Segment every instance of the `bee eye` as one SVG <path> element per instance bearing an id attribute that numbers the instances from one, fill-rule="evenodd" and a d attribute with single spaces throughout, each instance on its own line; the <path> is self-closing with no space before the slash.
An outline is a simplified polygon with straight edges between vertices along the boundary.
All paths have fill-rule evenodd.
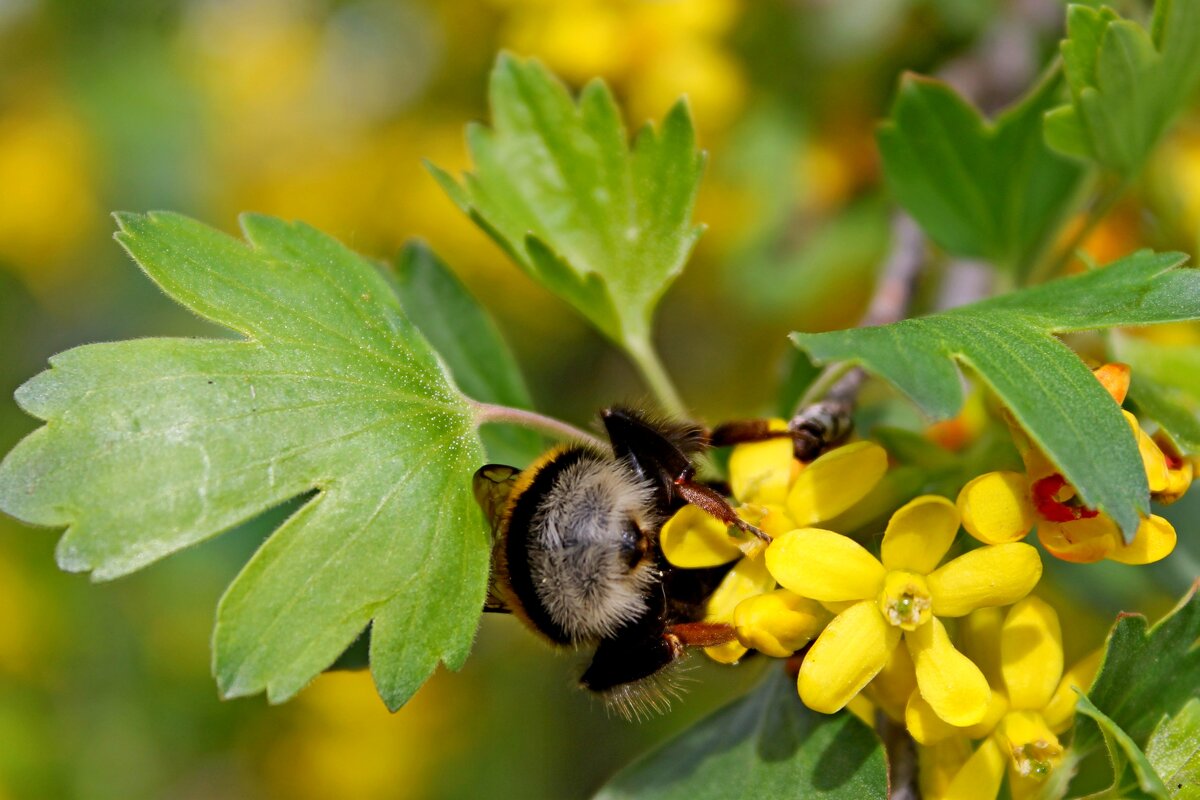
<path id="1" fill-rule="evenodd" d="M 627 520 L 622 530 L 619 545 L 619 552 L 628 569 L 632 571 L 641 560 L 645 552 L 645 538 L 641 530 L 633 520 Z"/>

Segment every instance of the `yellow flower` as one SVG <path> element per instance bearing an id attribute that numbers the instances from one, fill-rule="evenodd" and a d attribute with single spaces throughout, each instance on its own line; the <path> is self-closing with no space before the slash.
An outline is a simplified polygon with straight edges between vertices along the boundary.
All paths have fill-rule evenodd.
<path id="1" fill-rule="evenodd" d="M 1055 611 L 1041 599 L 1029 597 L 1013 605 L 997 631 L 991 616 L 975 621 L 980 644 L 989 630 L 999 640 L 997 673 L 989 675 L 993 700 L 983 721 L 966 728 L 950 726 L 938 718 L 922 698 L 914 693 L 905 712 L 909 731 L 922 747 L 922 795 L 930 800 L 957 800 L 961 798 L 995 798 L 1007 767 L 1013 798 L 1033 797 L 1045 779 L 1061 761 L 1063 749 L 1057 737 L 1072 726 L 1076 695 L 1072 687 L 1087 688 L 1099 667 L 1101 652 L 1094 653 L 1063 674 L 1063 652 L 1060 625 Z M 983 742 L 972 752 L 966 741 L 983 738 Z"/>
<path id="2" fill-rule="evenodd" d="M 1025 474 L 1005 471 L 985 473 L 968 482 L 959 493 L 957 503 L 966 529 L 974 538 L 991 545 L 1021 540 L 1036 526 L 1040 542 L 1057 558 L 1085 564 L 1106 558 L 1128 564 L 1145 564 L 1162 559 L 1174 549 L 1177 535 L 1167 519 L 1154 515 L 1143 519 L 1132 541 L 1127 545 L 1113 519 L 1080 503 L 1075 490 L 1057 469 L 1015 426 L 1013 433 L 1026 466 Z M 1185 493 L 1192 479 L 1192 465 L 1173 449 L 1170 456 L 1142 430 L 1134 414 L 1123 411 L 1137 442 L 1153 499 L 1168 503 Z M 1111 363 L 1096 370 L 1097 377 L 1118 403 L 1123 401 L 1128 384 L 1128 367 Z"/>
<path id="3" fill-rule="evenodd" d="M 871 442 L 857 442 L 834 449 L 806 465 L 794 459 L 792 442 L 788 437 L 735 446 L 729 460 L 730 485 L 739 515 L 773 536 L 837 516 L 863 498 L 878 482 L 888 467 L 885 450 Z M 708 602 L 706 620 L 736 624 L 735 611 L 743 600 L 770 592 L 777 585 L 761 558 L 762 541 L 726 526 L 695 506 L 685 506 L 665 523 L 659 537 L 664 556 L 673 565 L 686 568 L 714 567 L 737 561 Z M 773 655 L 796 641 L 801 648 L 823 620 L 821 609 L 781 595 L 771 613 L 765 615 L 766 605 L 743 610 L 741 640 L 705 649 L 709 656 L 724 663 L 734 663 L 752 646 L 766 645 Z M 776 613 L 786 609 L 805 618 L 784 619 Z M 787 430 L 783 420 L 771 421 L 776 430 Z"/>
<path id="4" fill-rule="evenodd" d="M 799 672 L 798 689 L 802 700 L 812 709 L 829 714 L 841 709 L 881 671 L 902 637 L 912 659 L 919 692 L 942 719 L 961 727 L 982 721 L 988 707 L 991 691 L 980 669 L 954 648 L 939 617 L 960 617 L 979 607 L 1009 604 L 1027 595 L 1041 576 L 1041 562 L 1035 549 L 1021 542 L 984 547 L 969 552 L 938 567 L 959 529 L 959 516 L 952 502 L 930 494 L 915 499 L 894 513 L 884 534 L 880 561 L 854 540 L 830 531 L 808 528 L 792 531 L 776 539 L 766 550 L 766 563 L 773 577 L 788 590 L 824 603 L 848 604 L 828 625 L 807 654 Z"/>

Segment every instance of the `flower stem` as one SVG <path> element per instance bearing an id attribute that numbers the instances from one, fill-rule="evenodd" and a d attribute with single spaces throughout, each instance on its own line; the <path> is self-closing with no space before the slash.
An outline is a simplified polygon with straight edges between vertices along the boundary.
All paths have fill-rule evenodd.
<path id="1" fill-rule="evenodd" d="M 489 423 L 512 424 L 542 432 L 560 440 L 576 440 L 603 449 L 607 449 L 607 445 L 594 435 L 563 421 L 531 411 L 469 400 L 473 409 L 476 427 Z"/>
<path id="2" fill-rule="evenodd" d="M 676 388 L 648 337 L 629 338 L 625 344 L 626 351 L 658 402 L 669 414 L 684 419 L 690 416 Z"/>

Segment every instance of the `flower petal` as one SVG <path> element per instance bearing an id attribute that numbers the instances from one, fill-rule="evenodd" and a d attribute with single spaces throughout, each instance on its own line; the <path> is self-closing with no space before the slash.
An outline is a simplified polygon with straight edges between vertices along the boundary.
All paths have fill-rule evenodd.
<path id="1" fill-rule="evenodd" d="M 899 630 L 885 622 L 872 601 L 867 600 L 854 605 L 831 622 L 806 654 L 798 675 L 798 689 L 800 697 L 809 708 L 824 713 L 833 713 L 844 707 L 883 667 L 900 636 Z"/>
<path id="2" fill-rule="evenodd" d="M 972 739 L 981 739 L 991 734 L 1007 713 L 1010 707 L 1007 696 L 1001 691 L 993 688 L 987 711 L 982 720 L 974 725 L 959 729 Z"/>
<path id="3" fill-rule="evenodd" d="M 928 576 L 927 582 L 933 601 L 933 613 L 938 616 L 957 617 L 984 606 L 1007 605 L 1025 596 L 1037 584 L 1042 572 L 1042 565 L 1036 549 L 1028 544 L 1018 542 L 980 547 L 952 560 Z"/>
<path id="4" fill-rule="evenodd" d="M 872 442 L 860 441 L 836 448 L 824 454 L 801 470 L 787 497 L 787 507 L 796 524 L 802 526 L 812 525 L 832 518 L 845 511 L 867 495 L 887 470 L 887 455 L 883 448 Z"/>
<path id="5" fill-rule="evenodd" d="M 821 601 L 857 600 L 874 597 L 882 587 L 885 571 L 882 565 L 861 545 L 849 538 L 833 532 L 812 528 L 806 528 L 789 532 L 775 539 L 767 549 L 765 559 L 768 568 L 782 586 L 798 594 Z"/>
<path id="6" fill-rule="evenodd" d="M 1027 597 L 1010 608 L 1001 632 L 1001 652 L 1003 677 L 1011 709 L 1040 711 L 1051 699 L 1061 679 L 1063 667 L 1062 637 L 1058 616 L 1050 605 L 1036 597 Z"/>
<path id="7" fill-rule="evenodd" d="M 940 800 L 994 800 L 998 793 L 1003 779 L 1007 760 L 1006 755 L 994 736 L 984 740 L 958 772 L 940 796 Z"/>
<path id="8" fill-rule="evenodd" d="M 1001 640 L 1000 635 L 1005 615 L 998 606 L 978 608 L 960 620 L 957 629 L 957 639 L 961 651 L 977 665 L 989 680 L 989 684 L 994 687 L 1002 685 L 1001 658 L 1000 652 Z"/>
<path id="9" fill-rule="evenodd" d="M 1101 514 L 1096 517 L 1081 519 L 1063 523 L 1044 521 L 1039 522 L 1037 531 L 1039 540 L 1049 553 L 1061 560 L 1076 563 L 1092 563 L 1103 559 L 1117 546 L 1120 536 L 1115 523 L 1105 515 Z"/>
<path id="10" fill-rule="evenodd" d="M 975 478 L 966 484 L 958 495 L 957 506 L 962 518 L 963 525 L 971 536 L 987 544 L 998 544 L 1022 540 L 1032 530 L 1036 520 L 1036 514 L 1029 498 L 1028 480 L 1024 474 L 1013 472 L 990 472 Z"/>
<path id="11" fill-rule="evenodd" d="M 775 589 L 775 580 L 768 571 L 762 559 L 743 558 L 726 574 L 707 602 L 705 621 L 731 623 L 735 609 L 744 600 Z"/>
<path id="12" fill-rule="evenodd" d="M 950 724 L 960 727 L 976 724 L 983 719 L 988 709 L 991 691 L 985 678 L 978 667 L 954 648 L 941 621 L 935 618 L 915 631 L 905 632 L 904 638 L 913 659 L 920 693 L 937 715 Z"/>
<path id="13" fill-rule="evenodd" d="M 1070 728 L 1072 724 L 1079 695 L 1073 687 L 1086 692 L 1090 687 L 1098 671 L 1106 649 L 1101 647 L 1086 656 L 1065 672 L 1053 696 L 1042 712 L 1044 719 L 1054 733 L 1060 734 Z"/>
<path id="14" fill-rule="evenodd" d="M 786 658 L 809 643 L 820 631 L 831 615 L 816 601 L 794 594 L 784 588 L 745 599 L 734 610 L 733 622 L 738 638 L 743 645 L 773 657 Z"/>
<path id="15" fill-rule="evenodd" d="M 1143 519 L 1132 542 L 1126 545 L 1121 541 L 1107 554 L 1107 558 L 1124 564 L 1139 565 L 1152 563 L 1164 558 L 1172 552 L 1176 545 L 1177 538 L 1174 527 L 1165 519 L 1156 515 Z"/>
<path id="16" fill-rule="evenodd" d="M 729 533 L 729 527 L 694 505 L 687 505 L 674 514 L 663 526 L 660 533 L 660 545 L 664 555 L 671 564 L 685 568 L 699 568 L 716 566 L 727 563 L 741 557 L 743 552 L 739 549 L 740 538 Z"/>
<path id="17" fill-rule="evenodd" d="M 729 473 L 730 487 L 735 498 L 742 503 L 767 504 L 782 504 L 787 496 L 794 460 L 794 446 L 790 436 L 738 445 L 731 452 L 729 462 Z M 782 420 L 770 420 L 770 429 L 787 431 L 787 424 Z"/>
<path id="18" fill-rule="evenodd" d="M 921 697 L 919 692 L 914 692 L 911 696 L 906 708 L 905 717 L 905 724 L 908 731 L 915 741 L 922 745 L 931 746 L 954 736 L 962 736 L 962 729 L 948 724 L 937 715 L 929 704 Z"/>
<path id="19" fill-rule="evenodd" d="M 1162 451 L 1149 435 L 1144 432 L 1137 419 L 1131 412 L 1122 411 L 1133 432 L 1143 464 L 1151 493 L 1163 492 L 1167 487 L 1169 482 L 1168 468 L 1165 457 Z"/>
<path id="20" fill-rule="evenodd" d="M 1105 389 L 1119 405 L 1123 404 L 1130 384 L 1130 366 L 1123 363 L 1115 362 L 1104 364 L 1092 371 L 1094 375 Z"/>
<path id="21" fill-rule="evenodd" d="M 963 735 L 942 741 L 932 747 L 918 747 L 918 775 L 920 795 L 925 800 L 943 800 L 953 780 L 972 755 L 972 750 L 969 742 Z"/>
<path id="22" fill-rule="evenodd" d="M 925 495 L 916 498 L 897 510 L 889 521 L 881 544 L 881 560 L 886 570 L 903 570 L 923 575 L 933 571 L 946 553 L 959 529 L 959 514 L 955 506 L 946 498 L 934 495 Z"/>
<path id="23" fill-rule="evenodd" d="M 866 692 L 889 718 L 897 722 L 903 722 L 908 701 L 917 689 L 915 671 L 908 649 L 902 641 L 898 641 L 883 668 L 867 687 Z"/>

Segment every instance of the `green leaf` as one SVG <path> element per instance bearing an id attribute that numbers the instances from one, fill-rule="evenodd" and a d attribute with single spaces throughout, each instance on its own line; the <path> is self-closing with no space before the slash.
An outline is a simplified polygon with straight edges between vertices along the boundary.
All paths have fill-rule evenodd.
<path id="1" fill-rule="evenodd" d="M 909 74 L 902 81 L 888 121 L 879 129 L 878 138 L 886 179 L 893 194 L 935 242 L 956 256 L 984 259 L 1001 268 L 1023 274 L 1055 234 L 1076 199 L 1085 169 L 1050 150 L 1043 141 L 1042 116 L 1057 100 L 1062 82 L 1057 70 L 1033 89 L 1023 100 L 990 123 L 971 105 L 941 81 Z"/>
<path id="2" fill-rule="evenodd" d="M 273 702 L 290 698 L 372 624 L 371 662 L 378 688 L 390 707 L 399 706 L 440 662 L 459 667 L 468 653 L 486 590 L 489 542 L 470 490 L 470 475 L 484 458 L 468 404 L 447 379 L 436 356 L 407 319 L 383 275 L 370 263 L 310 227 L 249 214 L 241 219 L 248 245 L 176 214 L 118 215 L 120 241 L 152 280 L 177 302 L 241 336 L 223 339 L 146 339 L 74 348 L 51 359 L 52 367 L 17 390 L 21 407 L 48 423 L 21 442 L 0 465 L 0 508 L 32 524 L 68 527 L 58 546 L 59 566 L 102 580 L 124 575 L 302 495 L 309 499 L 271 535 L 230 586 L 219 607 L 213 668 L 224 696 L 266 692 Z"/>
<path id="3" fill-rule="evenodd" d="M 446 363 L 455 382 L 465 395 L 479 401 L 526 409 L 532 408 L 532 400 L 515 358 L 493 320 L 448 268 L 425 243 L 411 242 L 400 252 L 395 269 L 397 292 L 405 314 Z M 488 425 L 480 431 L 491 461 L 519 466 L 525 466 L 544 449 L 544 438 L 529 429 L 510 425 Z"/>
<path id="4" fill-rule="evenodd" d="M 1126 767 L 1132 768 L 1140 794 L 1133 794 L 1126 789 L 1118 795 L 1123 798 L 1148 797 L 1158 800 L 1167 800 L 1168 796 L 1165 786 L 1150 764 L 1146 756 L 1128 734 L 1092 704 L 1084 693 L 1076 689 L 1080 696 L 1076 706 L 1078 712 L 1094 720 L 1102 733 L 1108 753 L 1114 776 L 1113 790 L 1119 789 Z"/>
<path id="5" fill-rule="evenodd" d="M 1145 415 L 1155 420 L 1187 450 L 1200 450 L 1200 347 L 1192 345 L 1167 345 L 1137 337 L 1124 335 L 1112 337 L 1113 354 L 1116 358 L 1132 366 L 1130 397 Z"/>
<path id="6" fill-rule="evenodd" d="M 850 713 L 828 716 L 811 711 L 800 702 L 794 682 L 778 669 L 753 693 L 719 711 L 622 771 L 597 796 L 597 800 L 670 800 L 791 797 L 863 800 L 887 798 L 888 780 L 884 752 L 874 733 Z"/>
<path id="7" fill-rule="evenodd" d="M 1122 325 L 1142 325 L 1200 317 L 1200 270 L 1174 269 L 1186 259 L 1183 255 L 1140 252 L 1102 269 L 937 314 L 878 327 L 815 334 L 793 333 L 792 340 L 819 362 L 850 360 L 894 384 L 934 418 L 949 418 L 962 406 L 963 389 L 955 361 L 967 366 L 990 387 L 1037 444 L 1076 488 L 1085 503 L 1110 515 L 1130 538 L 1149 507 L 1148 485 L 1134 439 L 1117 406 L 1078 357 L 1052 334 Z"/>
<path id="8" fill-rule="evenodd" d="M 680 272 L 702 229 L 690 220 L 703 165 L 686 103 L 681 100 L 669 112 L 658 129 L 645 125 L 630 148 L 618 108 L 608 88 L 600 81 L 589 82 L 575 103 L 565 86 L 538 63 L 501 54 L 492 72 L 489 91 L 493 128 L 469 127 L 468 142 L 475 168 L 460 184 L 435 166 L 430 168 L 454 201 L 491 235 L 528 274 L 571 304 L 609 338 L 625 347 L 649 341 L 651 315 L 659 298 Z"/>
<path id="9" fill-rule="evenodd" d="M 1157 774 L 1161 777 L 1169 795 L 1174 798 L 1200 798 L 1200 698 L 1192 697 L 1174 717 L 1165 717 L 1153 733 L 1146 748 L 1146 755 Z"/>
<path id="10" fill-rule="evenodd" d="M 1173 714 L 1195 696 L 1200 679 L 1200 599 L 1194 588 L 1172 612 L 1151 627 L 1142 615 L 1122 615 L 1109 635 L 1101 668 L 1088 694 L 1090 701 L 1117 726 L 1124 730 L 1134 742 L 1145 742 L 1164 714 Z M 1096 744 L 1098 729 L 1091 725 L 1079 725 L 1073 746 L 1085 752 Z"/>
<path id="11" fill-rule="evenodd" d="M 1061 45 L 1064 69 L 1072 95 L 1072 103 L 1053 110 L 1047 117 L 1046 136 L 1049 145 L 1069 155 L 1087 156 L 1127 178 L 1137 173 L 1148 155 L 1177 114 L 1183 109 L 1200 82 L 1200 0 L 1157 0 L 1149 31 L 1132 21 L 1123 19 L 1110 9 L 1070 5 L 1068 12 L 1068 35 Z"/>

